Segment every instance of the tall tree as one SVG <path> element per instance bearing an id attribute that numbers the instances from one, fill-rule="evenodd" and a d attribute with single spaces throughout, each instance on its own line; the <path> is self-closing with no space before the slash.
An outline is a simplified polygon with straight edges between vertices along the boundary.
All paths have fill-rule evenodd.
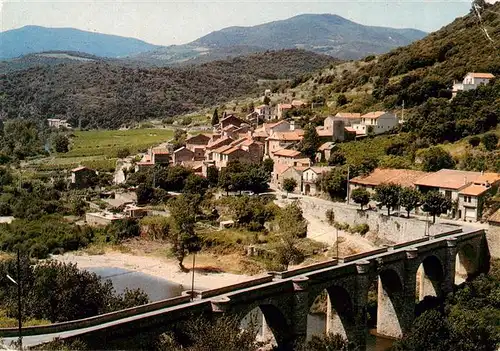
<path id="1" fill-rule="evenodd" d="M 67 136 L 63 134 L 57 134 L 54 138 L 54 148 L 57 153 L 65 153 L 69 151 L 69 140 Z"/>
<path id="2" fill-rule="evenodd" d="M 218 124 L 219 122 L 218 110 L 219 109 L 215 108 L 211 121 L 211 125 L 214 126 Z"/>
<path id="3" fill-rule="evenodd" d="M 391 209 L 395 209 L 399 204 L 400 198 L 399 199 L 401 188 L 399 185 L 388 183 L 386 184 L 381 184 L 375 188 L 376 192 L 374 196 L 374 199 L 387 208 L 387 213 L 389 217 L 390 215 Z"/>
<path id="4" fill-rule="evenodd" d="M 447 213 L 451 209 L 452 205 L 452 201 L 444 196 L 444 195 L 437 191 L 433 191 L 426 193 L 423 199 L 422 208 L 424 211 L 429 213 L 433 218 L 433 223 L 435 223 L 436 216 Z"/>
<path id="5" fill-rule="evenodd" d="M 362 210 L 364 208 L 363 207 L 369 203 L 370 199 L 370 195 L 368 191 L 366 189 L 362 188 L 357 188 L 352 191 L 351 196 L 352 199 L 355 203 L 360 204 Z"/>
<path id="6" fill-rule="evenodd" d="M 195 231 L 196 208 L 194 208 L 193 203 L 197 203 L 197 201 L 193 201 L 191 197 L 183 194 L 172 199 L 168 202 L 168 206 L 171 216 L 171 223 L 169 235 L 169 240 L 172 246 L 172 251 L 178 261 L 179 267 L 182 271 L 187 271 L 183 264 L 183 260 L 187 254 L 199 251 L 201 242 Z"/>
<path id="7" fill-rule="evenodd" d="M 401 189 L 400 196 L 400 204 L 407 212 L 407 216 L 409 219 L 410 215 L 410 212 L 418 206 L 421 200 L 421 193 L 417 190 L 413 188 L 408 188 L 406 187 Z"/>
<path id="8" fill-rule="evenodd" d="M 487 151 L 491 151 L 495 150 L 497 148 L 498 140 L 499 140 L 496 134 L 492 133 L 486 133 L 482 138 L 482 142 Z"/>
<path id="9" fill-rule="evenodd" d="M 309 123 L 304 129 L 304 134 L 303 139 L 301 143 L 300 150 L 303 154 L 310 158 L 312 162 L 314 162 L 316 155 L 317 150 L 321 143 L 320 139 L 315 127 Z"/>

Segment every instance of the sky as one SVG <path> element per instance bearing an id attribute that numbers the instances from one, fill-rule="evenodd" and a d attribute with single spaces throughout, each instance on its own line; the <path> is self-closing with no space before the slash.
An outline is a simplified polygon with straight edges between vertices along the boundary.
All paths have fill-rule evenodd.
<path id="1" fill-rule="evenodd" d="M 282 0 L 267 1 L 223 0 L 216 1 L 188 0 L 173 1 L 163 0 L 54 0 L 50 1 L 36 0 L 0 0 L 1 21 L 0 25 L 1 31 L 17 28 L 27 25 L 37 25 L 49 27 L 71 27 L 91 31 L 137 38 L 158 45 L 184 44 L 216 30 L 231 26 L 250 26 L 272 21 L 285 19 L 302 13 L 333 13 L 362 24 L 402 28 L 417 28 L 428 32 L 436 30 L 452 21 L 457 17 L 467 14 L 471 6 L 470 0 L 357 0 L 288 1 Z"/>

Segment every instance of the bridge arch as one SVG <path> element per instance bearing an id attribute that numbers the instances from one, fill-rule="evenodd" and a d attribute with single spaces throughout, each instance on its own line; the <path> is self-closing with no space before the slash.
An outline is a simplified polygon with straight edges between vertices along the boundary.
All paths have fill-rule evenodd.
<path id="1" fill-rule="evenodd" d="M 477 274 L 478 268 L 478 255 L 474 246 L 468 243 L 466 243 L 457 247 L 455 273 L 456 271 L 455 283 L 460 283 L 465 280 L 469 280 L 473 278 Z"/>
<path id="2" fill-rule="evenodd" d="M 243 328 L 247 327 L 251 323 L 256 323 L 257 331 L 258 332 L 256 336 L 258 339 L 268 341 L 278 347 L 278 350 L 285 349 L 292 342 L 294 337 L 291 324 L 279 307 L 271 303 L 263 303 L 261 304 L 253 304 L 248 306 L 238 314 L 240 317 L 240 327 Z"/>
<path id="3" fill-rule="evenodd" d="M 405 304 L 404 281 L 396 269 L 390 268 L 385 268 L 380 271 L 378 277 L 377 322 L 377 332 L 383 335 L 399 338 L 403 333 L 402 326 L 404 323 L 405 317 Z"/>
<path id="4" fill-rule="evenodd" d="M 324 333 L 328 333 L 339 334 L 349 340 L 356 340 L 357 334 L 354 307 L 353 301 L 350 293 L 344 287 L 337 285 L 327 287 L 318 293 L 312 293 L 309 299 L 309 312 L 311 309 L 312 305 L 319 306 L 320 310 L 325 311 L 326 319 Z"/>
<path id="5" fill-rule="evenodd" d="M 432 296 L 439 297 L 443 295 L 443 284 L 445 276 L 445 271 L 444 266 L 440 258 L 434 255 L 429 255 L 423 259 L 417 271 L 418 280 L 418 297 L 420 301 L 424 299 L 425 296 Z"/>

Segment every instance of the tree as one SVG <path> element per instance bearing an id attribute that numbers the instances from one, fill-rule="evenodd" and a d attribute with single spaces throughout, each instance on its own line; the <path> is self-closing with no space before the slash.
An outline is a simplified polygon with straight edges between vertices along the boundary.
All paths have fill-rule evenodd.
<path id="1" fill-rule="evenodd" d="M 281 210 L 276 217 L 274 224 L 278 231 L 280 240 L 275 246 L 276 254 L 275 260 L 287 270 L 290 263 L 300 263 L 304 258 L 304 254 L 301 249 L 297 246 L 299 239 L 306 237 L 307 233 L 307 222 L 302 215 L 302 211 L 298 203 L 294 202 Z"/>
<path id="2" fill-rule="evenodd" d="M 344 201 L 346 197 L 347 191 L 347 170 L 345 167 L 339 168 L 334 169 L 329 172 L 323 174 L 318 177 L 316 184 L 321 190 L 329 194 L 330 198 L 333 200 L 339 200 Z"/>
<path id="3" fill-rule="evenodd" d="M 195 174 L 190 174 L 186 179 L 183 191 L 186 193 L 191 194 L 196 194 L 200 196 L 200 198 L 203 198 L 209 186 L 209 181 L 205 178 Z"/>
<path id="4" fill-rule="evenodd" d="M 387 215 L 390 216 L 391 209 L 395 209 L 398 206 L 400 198 L 399 199 L 401 188 L 399 185 L 390 183 L 386 184 L 381 184 L 375 188 L 375 192 L 374 199 L 378 202 L 383 206 L 386 206 L 387 210 Z"/>
<path id="5" fill-rule="evenodd" d="M 294 191 L 294 190 L 297 186 L 297 181 L 293 178 L 285 178 L 283 181 L 283 191 L 284 189 L 287 193 L 287 194 Z"/>
<path id="6" fill-rule="evenodd" d="M 328 161 L 328 165 L 331 166 L 341 166 L 345 164 L 346 163 L 346 159 L 345 155 L 341 152 L 340 151 L 336 151 L 332 153 L 331 153 L 330 157 Z"/>
<path id="7" fill-rule="evenodd" d="M 183 194 L 172 199 L 168 202 L 168 206 L 171 216 L 172 221 L 170 227 L 169 240 L 172 246 L 172 251 L 178 261 L 179 267 L 182 271 L 187 271 L 183 264 L 183 260 L 187 254 L 199 251 L 201 242 L 195 231 L 195 217 L 197 210 L 193 205 L 193 199 L 189 196 Z"/>
<path id="8" fill-rule="evenodd" d="M 118 149 L 116 154 L 117 158 L 122 158 L 122 159 L 127 157 L 131 155 L 130 149 L 126 148 L 122 148 Z"/>
<path id="9" fill-rule="evenodd" d="M 410 212 L 418 206 L 421 200 L 421 193 L 417 190 L 413 188 L 409 188 L 405 187 L 401 189 L 400 194 L 400 204 L 407 212 L 407 216 L 409 219 L 410 215 Z"/>
<path id="10" fill-rule="evenodd" d="M 433 223 L 435 223 L 436 216 L 447 213 L 451 209 L 452 205 L 452 201 L 444 196 L 444 195 L 437 191 L 431 191 L 424 195 L 422 206 L 423 211 L 428 212 L 433 218 Z"/>
<path id="11" fill-rule="evenodd" d="M 263 100 L 263 104 L 265 105 L 269 105 L 271 101 L 270 97 L 266 95 Z"/>
<path id="12" fill-rule="evenodd" d="M 313 162 L 315 159 L 317 150 L 321 143 L 320 139 L 315 127 L 311 124 L 308 124 L 304 129 L 304 134 L 303 139 L 301 143 L 300 150 L 303 154 L 310 158 Z"/>
<path id="13" fill-rule="evenodd" d="M 482 138 L 482 142 L 487 151 L 491 151 L 495 150 L 497 148 L 498 140 L 499 140 L 496 134 L 492 133 L 486 133 Z"/>
<path id="14" fill-rule="evenodd" d="M 468 141 L 469 143 L 472 147 L 476 147 L 480 144 L 481 140 L 481 138 L 477 136 L 472 136 Z"/>
<path id="15" fill-rule="evenodd" d="M 455 167 L 455 162 L 449 152 L 438 146 L 435 146 L 421 152 L 420 151 L 420 156 L 422 159 L 422 170 L 429 172 L 436 172 L 442 169 L 451 169 Z"/>
<path id="16" fill-rule="evenodd" d="M 219 170 L 214 166 L 211 166 L 207 168 L 207 175 L 206 177 L 211 187 L 216 187 L 218 183 L 219 174 Z"/>
<path id="17" fill-rule="evenodd" d="M 151 202 L 153 200 L 154 196 L 154 189 L 150 186 L 146 184 L 142 183 L 136 188 L 137 203 L 140 205 L 147 204 Z"/>
<path id="18" fill-rule="evenodd" d="M 341 95 L 338 95 L 336 100 L 337 106 L 342 106 L 348 103 L 347 97 L 343 94 L 339 94 Z"/>
<path id="19" fill-rule="evenodd" d="M 177 129 L 174 133 L 174 137 L 172 141 L 173 146 L 174 150 L 178 150 L 177 149 L 182 147 L 185 146 L 186 141 L 187 137 L 187 133 L 185 130 L 181 129 Z"/>
<path id="20" fill-rule="evenodd" d="M 273 173 L 274 167 L 274 163 L 273 159 L 269 158 L 264 159 L 264 160 L 262 165 L 264 170 L 269 176 L 270 178 L 272 171 Z"/>
<path id="21" fill-rule="evenodd" d="M 218 124 L 219 123 L 219 119 L 217 107 L 214 111 L 211 121 L 211 125 L 214 126 Z"/>
<path id="22" fill-rule="evenodd" d="M 56 152 L 61 153 L 65 153 L 69 151 L 69 139 L 63 134 L 57 134 L 54 138 L 54 148 Z"/>
<path id="23" fill-rule="evenodd" d="M 352 191 L 351 196 L 352 199 L 355 203 L 360 204 L 362 210 L 364 208 L 363 207 L 369 203 L 370 199 L 370 195 L 368 191 L 366 189 L 362 188 L 357 188 Z"/>

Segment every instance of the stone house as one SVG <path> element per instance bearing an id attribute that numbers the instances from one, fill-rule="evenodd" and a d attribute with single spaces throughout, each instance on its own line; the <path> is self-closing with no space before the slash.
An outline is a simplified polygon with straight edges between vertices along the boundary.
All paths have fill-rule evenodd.
<path id="1" fill-rule="evenodd" d="M 284 179 L 291 178 L 295 180 L 297 184 L 297 185 L 294 190 L 293 193 L 300 193 L 303 185 L 302 182 L 303 177 L 302 179 L 303 171 L 308 167 L 294 166 L 290 166 L 280 174 L 278 175 L 277 186 L 281 191 L 282 189 Z"/>
<path id="2" fill-rule="evenodd" d="M 310 195 L 314 196 L 319 194 L 320 191 L 316 184 L 317 180 L 318 180 L 319 176 L 332 170 L 334 167 L 308 167 L 303 171 L 302 178 L 302 193 L 306 195 Z"/>
<path id="3" fill-rule="evenodd" d="M 336 148 L 336 143 L 331 141 L 322 144 L 318 149 L 318 153 L 316 158 L 318 163 L 319 162 L 328 162 L 328 159 L 329 161 L 331 155 Z"/>
<path id="4" fill-rule="evenodd" d="M 275 132 L 270 135 L 267 139 L 265 154 L 269 156 L 274 159 L 274 153 L 282 149 L 287 148 L 299 142 L 303 139 L 303 130 L 297 130 L 299 129 L 291 131 L 283 132 Z"/>
<path id="5" fill-rule="evenodd" d="M 294 107 L 290 104 L 282 103 L 277 105 L 277 117 L 278 119 L 282 119 L 283 118 L 285 113 L 293 108 Z"/>
<path id="6" fill-rule="evenodd" d="M 344 121 L 346 126 L 350 126 L 354 124 L 362 122 L 361 121 L 361 115 L 362 114 L 358 113 L 339 112 L 333 117 L 327 117 L 327 119 L 325 119 L 325 125 L 330 124 L 335 120 L 342 120 Z"/>
<path id="7" fill-rule="evenodd" d="M 260 121 L 269 121 L 274 119 L 277 117 L 273 114 L 273 110 L 271 106 L 263 104 L 259 106 L 255 107 L 254 112 L 256 112 L 257 116 Z"/>
<path id="8" fill-rule="evenodd" d="M 165 148 L 154 148 L 150 149 L 151 160 L 153 164 L 169 164 L 170 162 L 170 152 Z"/>
<path id="9" fill-rule="evenodd" d="M 205 134 L 197 134 L 186 139 L 186 148 L 194 152 L 195 152 L 195 149 L 205 149 L 206 147 L 209 143 L 212 137 Z"/>
<path id="10" fill-rule="evenodd" d="M 232 114 L 220 120 L 219 127 L 220 130 L 222 130 L 227 127 L 232 125 L 236 127 L 241 127 L 242 124 L 246 124 L 244 123 L 246 122 Z"/>
<path id="11" fill-rule="evenodd" d="M 230 144 L 235 140 L 231 138 L 226 136 L 214 135 L 208 145 L 207 144 L 205 155 L 205 159 L 209 161 L 214 159 L 213 158 L 213 152 L 217 149 Z"/>
<path id="12" fill-rule="evenodd" d="M 227 166 L 229 162 L 238 161 L 244 163 L 254 163 L 254 159 L 250 153 L 250 152 L 244 150 L 239 146 L 225 146 L 220 149 L 214 150 L 214 156 L 215 166 L 219 169 L 223 168 Z"/>
<path id="13" fill-rule="evenodd" d="M 301 165 L 305 163 L 310 164 L 310 160 L 306 157 L 300 152 L 296 150 L 288 149 L 280 149 L 273 154 L 273 159 L 275 163 L 286 164 L 290 166 L 296 166 Z"/>
<path id="14" fill-rule="evenodd" d="M 194 160 L 194 157 L 195 153 L 185 147 L 182 147 L 174 151 L 173 156 L 173 164 L 178 165 L 186 161 L 190 161 Z"/>
<path id="15" fill-rule="evenodd" d="M 90 226 L 106 226 L 112 223 L 117 221 L 121 221 L 125 219 L 125 215 L 121 214 L 117 214 L 105 211 L 102 212 L 86 213 L 85 218 L 86 223 Z"/>
<path id="16" fill-rule="evenodd" d="M 379 111 L 375 112 L 371 112 L 361 116 L 361 122 L 352 125 L 353 128 L 358 132 L 358 131 L 364 135 L 375 134 L 375 135 L 387 132 L 398 125 L 399 123 L 398 117 L 394 114 L 389 112 L 383 111 Z"/>

